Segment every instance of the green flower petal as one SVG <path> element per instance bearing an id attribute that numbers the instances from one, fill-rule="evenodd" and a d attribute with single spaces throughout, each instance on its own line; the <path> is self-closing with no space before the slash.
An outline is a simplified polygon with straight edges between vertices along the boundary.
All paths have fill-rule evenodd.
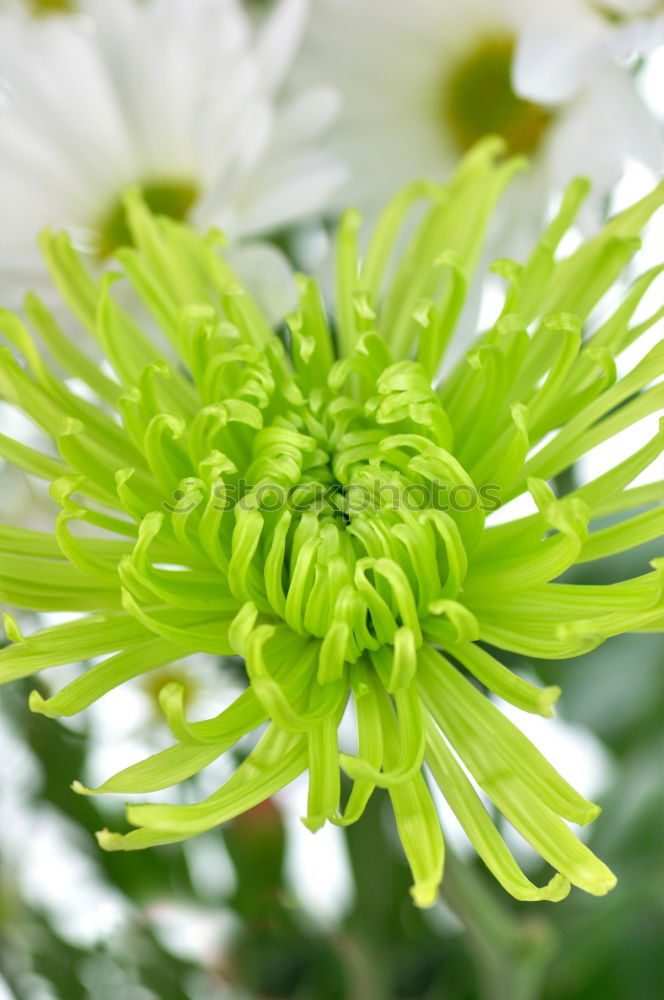
<path id="1" fill-rule="evenodd" d="M 443 876 L 444 858 L 444 844 L 440 823 L 423 775 L 418 774 L 389 788 L 389 793 L 394 811 L 397 827 L 414 879 L 411 894 L 416 904 L 421 907 L 433 906 L 437 900 L 439 886 Z M 384 742 L 384 766 L 389 770 L 397 768 L 401 750 L 399 736 L 392 710 L 388 704 L 379 703 Z"/>
<path id="2" fill-rule="evenodd" d="M 441 656 L 424 647 L 422 651 L 418 679 L 425 702 L 437 723 L 450 737 L 455 745 L 458 741 L 465 750 L 472 746 L 472 757 L 482 772 L 490 775 L 494 771 L 516 773 L 522 776 L 533 793 L 570 821 L 585 824 L 598 815 L 599 807 L 587 801 L 559 775 L 514 724 L 502 715 L 498 709 Z M 474 734 L 481 730 L 488 738 L 486 744 L 473 746 Z"/>
<path id="3" fill-rule="evenodd" d="M 485 650 L 473 643 L 460 643 L 450 648 L 450 653 L 483 684 L 500 697 L 523 710 L 549 717 L 554 715 L 554 706 L 561 694 L 561 689 L 555 686 L 542 689 L 533 686 L 505 667 Z"/>
<path id="4" fill-rule="evenodd" d="M 427 726 L 427 751 L 426 762 L 442 792 L 483 861 L 503 887 L 515 898 L 526 901 L 546 900 L 557 901 L 566 897 L 570 888 L 569 881 L 559 874 L 555 875 L 545 887 L 538 888 L 521 872 L 468 779 L 433 723 L 430 719 Z"/>
<path id="5" fill-rule="evenodd" d="M 36 691 L 32 691 L 29 698 L 29 706 L 32 711 L 51 718 L 68 717 L 82 711 L 109 691 L 120 686 L 127 681 L 171 662 L 176 656 L 181 655 L 181 650 L 165 639 L 150 639 L 134 646 L 132 649 L 119 653 L 88 669 L 84 674 L 68 684 L 54 696 L 45 699 Z"/>
<path id="6" fill-rule="evenodd" d="M 255 806 L 277 792 L 305 770 L 308 760 L 306 738 L 286 733 L 272 724 L 258 745 L 223 786 L 200 804 L 183 806 L 169 805 L 140 805 L 127 807 L 127 816 L 131 824 L 165 831 L 178 831 L 192 835 L 212 828 Z M 210 757 L 217 748 L 188 748 L 187 753 Z M 184 748 L 179 752 L 184 756 Z"/>

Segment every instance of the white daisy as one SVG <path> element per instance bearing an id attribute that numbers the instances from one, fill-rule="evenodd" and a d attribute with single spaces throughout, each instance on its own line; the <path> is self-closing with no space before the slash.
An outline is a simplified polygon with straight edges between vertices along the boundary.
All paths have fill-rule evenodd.
<path id="1" fill-rule="evenodd" d="M 560 188 L 576 173 L 591 176 L 599 199 L 620 176 L 628 155 L 656 166 L 661 158 L 661 137 L 636 89 L 627 64 L 632 48 L 657 36 L 658 24 L 655 20 L 624 25 L 602 15 L 587 0 L 556 0 L 555 5 L 536 0 L 408 0 L 316 0 L 294 78 L 299 83 L 323 82 L 338 87 L 343 97 L 342 110 L 329 139 L 335 152 L 350 166 L 350 182 L 339 191 L 338 205 L 348 201 L 370 210 L 403 183 L 417 176 L 443 176 L 462 152 L 486 132 L 503 134 L 511 151 L 528 154 L 534 166 L 518 187 L 509 224 L 537 218 L 534 206 L 547 203 L 542 191 Z"/>
<path id="2" fill-rule="evenodd" d="M 647 14 L 653 14 L 659 11 L 661 13 L 664 8 L 664 3 L 660 0 L 602 0 L 601 3 L 594 4 L 599 10 L 609 15 L 616 15 L 620 17 L 629 16 L 637 16 Z"/>
<path id="3" fill-rule="evenodd" d="M 282 0 L 256 29 L 237 0 L 77 0 L 78 14 L 35 19 L 11 6 L 0 20 L 0 280 L 2 304 L 9 305 L 28 288 L 38 286 L 42 270 L 35 237 L 46 226 L 65 227 L 74 233 L 77 245 L 102 260 L 129 238 L 120 199 L 125 187 L 139 183 L 149 204 L 158 211 L 205 226 L 217 225 L 233 238 L 264 234 L 319 210 L 343 177 L 341 168 L 319 149 L 319 138 L 335 113 L 336 101 L 331 92 L 317 87 L 280 100 L 280 90 L 300 38 L 306 14 L 306 0 Z"/>

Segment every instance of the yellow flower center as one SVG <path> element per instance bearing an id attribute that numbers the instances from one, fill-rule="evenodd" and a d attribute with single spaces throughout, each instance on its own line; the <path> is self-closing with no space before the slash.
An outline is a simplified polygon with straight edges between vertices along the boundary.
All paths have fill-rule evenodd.
<path id="1" fill-rule="evenodd" d="M 46 15 L 53 13 L 62 13 L 73 12 L 76 8 L 75 0 L 28 0 L 29 5 L 33 14 L 37 16 Z"/>
<path id="2" fill-rule="evenodd" d="M 153 213 L 178 220 L 185 220 L 198 195 L 198 189 L 192 181 L 166 181 L 160 180 L 147 182 L 140 186 L 143 200 Z M 122 200 L 118 199 L 99 227 L 99 240 L 97 248 L 98 256 L 103 260 L 109 257 L 118 249 L 124 246 L 133 246 L 134 242 L 128 222 L 125 208 Z"/>
<path id="3" fill-rule="evenodd" d="M 514 49 L 514 39 L 510 36 L 486 38 L 476 45 L 456 67 L 446 83 L 444 109 L 445 117 L 461 150 L 466 150 L 486 134 L 497 134 L 504 137 L 510 154 L 530 154 L 536 150 L 551 120 L 551 112 L 544 107 L 519 97 L 512 88 L 511 71 Z"/>

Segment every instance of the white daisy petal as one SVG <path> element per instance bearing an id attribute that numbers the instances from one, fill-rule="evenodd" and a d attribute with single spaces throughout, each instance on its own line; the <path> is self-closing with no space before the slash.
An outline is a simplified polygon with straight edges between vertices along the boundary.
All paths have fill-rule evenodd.
<path id="1" fill-rule="evenodd" d="M 635 56 L 649 56 L 664 45 L 664 14 L 654 18 L 641 18 L 631 19 L 620 25 L 613 32 L 609 42 L 610 51 L 618 61 L 633 60 Z"/>
<path id="2" fill-rule="evenodd" d="M 253 295 L 260 303 L 269 320 L 276 323 L 295 308 L 297 303 L 297 293 L 290 264 L 284 255 L 271 244 L 254 242 L 235 247 L 226 253 L 232 268 L 241 280 L 251 283 Z"/>
<path id="3" fill-rule="evenodd" d="M 622 72 L 616 66 L 605 65 L 598 71 L 577 101 L 569 107 L 557 126 L 555 140 L 551 145 L 549 160 L 550 175 L 554 185 L 561 187 L 571 175 L 586 175 L 594 178 L 595 186 L 590 196 L 598 202 L 604 193 L 619 181 L 629 157 L 633 158 L 656 170 L 661 169 L 664 152 L 659 129 L 634 91 L 623 87 Z M 588 142 L 588 121 L 593 121 L 594 142 Z M 591 225 L 587 207 L 579 221 Z"/>
<path id="4" fill-rule="evenodd" d="M 266 87 L 271 89 L 282 84 L 300 43 L 306 20 L 308 0 L 284 0 L 271 12 L 261 29 L 258 40 L 258 54 L 264 67 L 263 81 Z"/>
<path id="5" fill-rule="evenodd" d="M 555 17 L 552 10 L 545 17 L 526 23 L 520 33 L 516 45 L 512 76 L 515 89 L 519 95 L 540 103 L 553 105 L 569 101 L 576 95 L 592 73 L 595 61 L 595 51 L 599 42 L 604 39 L 606 27 L 596 22 L 588 24 L 588 19 L 581 18 L 572 33 L 566 18 Z"/>

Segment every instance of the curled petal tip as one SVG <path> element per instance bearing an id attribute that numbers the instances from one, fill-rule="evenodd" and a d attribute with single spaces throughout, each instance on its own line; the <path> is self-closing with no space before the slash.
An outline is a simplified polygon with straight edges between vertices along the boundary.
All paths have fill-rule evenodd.
<path id="1" fill-rule="evenodd" d="M 416 882 L 410 889 L 410 893 L 415 905 L 419 908 L 430 908 L 434 906 L 437 901 L 440 884 L 438 881 L 429 881 L 427 882 Z"/>
<path id="2" fill-rule="evenodd" d="M 315 833 L 325 825 L 326 818 L 319 816 L 307 816 L 305 817 L 301 817 L 301 821 L 303 824 L 310 832 Z"/>
<path id="3" fill-rule="evenodd" d="M 595 803 L 588 802 L 586 812 L 584 817 L 582 817 L 580 821 L 581 825 L 585 825 L 595 820 L 601 812 L 601 807 Z"/>
<path id="4" fill-rule="evenodd" d="M 84 795 L 94 794 L 94 791 L 90 789 L 85 786 L 78 780 L 74 780 L 70 786 L 73 791 L 77 794 Z"/>
<path id="5" fill-rule="evenodd" d="M 548 885 L 549 894 L 547 898 L 552 902 L 558 902 L 565 898 L 569 895 L 571 888 L 571 883 L 566 877 L 559 873 L 551 879 Z"/>
<path id="6" fill-rule="evenodd" d="M 96 832 L 95 835 L 97 842 L 102 849 L 110 852 L 123 850 L 123 839 L 122 834 L 114 833 L 105 828 Z"/>
<path id="7" fill-rule="evenodd" d="M 545 717 L 553 717 L 556 715 L 555 706 L 561 695 L 561 688 L 558 686 L 550 686 L 542 690 L 540 698 L 541 714 Z"/>
<path id="8" fill-rule="evenodd" d="M 10 613 L 3 613 L 2 617 L 2 621 L 5 633 L 10 642 L 17 643 L 24 641 L 24 637 L 16 620 Z"/>
<path id="9" fill-rule="evenodd" d="M 583 886 L 585 890 L 591 894 L 597 896 L 604 896 L 614 889 L 618 881 L 617 876 L 607 867 L 602 865 L 603 872 Z"/>
<path id="10" fill-rule="evenodd" d="M 30 691 L 28 702 L 29 709 L 34 713 L 56 718 L 50 714 L 47 707 L 47 702 L 37 690 Z"/>

